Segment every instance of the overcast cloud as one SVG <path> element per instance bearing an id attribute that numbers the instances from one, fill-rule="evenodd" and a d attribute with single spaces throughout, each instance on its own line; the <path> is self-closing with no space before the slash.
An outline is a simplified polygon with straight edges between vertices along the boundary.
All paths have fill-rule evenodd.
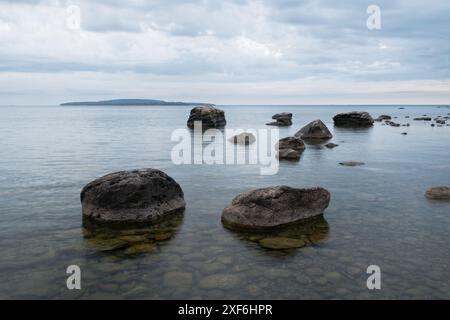
<path id="1" fill-rule="evenodd" d="M 376 104 L 382 103 L 450 104 L 450 2 L 446 0 L 340 1 L 311 0 L 215 1 L 210 0 L 180 1 L 111 0 L 107 1 L 78 0 L 8 1 L 0 0 L 0 104 L 54 104 L 67 101 L 94 100 L 121 98 L 151 98 L 169 100 L 200 101 L 222 104 Z M 381 8 L 382 30 L 368 30 L 366 8 L 373 3 Z M 74 30 L 67 27 L 67 9 L 72 4 L 81 9 L 81 28 Z"/>

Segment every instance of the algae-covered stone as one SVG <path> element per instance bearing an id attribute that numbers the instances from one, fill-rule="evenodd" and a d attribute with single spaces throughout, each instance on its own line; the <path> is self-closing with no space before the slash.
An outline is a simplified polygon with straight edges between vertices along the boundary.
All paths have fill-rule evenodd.
<path id="1" fill-rule="evenodd" d="M 303 240 L 299 239 L 288 238 L 282 237 L 273 237 L 271 238 L 266 238 L 259 241 L 259 243 L 262 247 L 270 249 L 285 249 L 300 248 L 304 246 L 305 246 L 305 242 Z"/>

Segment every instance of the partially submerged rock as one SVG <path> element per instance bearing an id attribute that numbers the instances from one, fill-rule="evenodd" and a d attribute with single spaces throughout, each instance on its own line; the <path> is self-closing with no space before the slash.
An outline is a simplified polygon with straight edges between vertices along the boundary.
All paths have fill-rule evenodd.
<path id="1" fill-rule="evenodd" d="M 350 167 L 356 166 L 360 166 L 365 164 L 364 162 L 352 161 L 345 161 L 338 163 L 343 166 L 352 166 Z"/>
<path id="2" fill-rule="evenodd" d="M 278 159 L 297 160 L 300 158 L 301 154 L 305 149 L 305 145 L 304 143 L 300 138 L 296 137 L 285 137 L 287 138 L 280 139 L 277 146 L 278 148 Z"/>
<path id="3" fill-rule="evenodd" d="M 438 186 L 440 187 L 433 187 L 426 191 L 425 196 L 430 199 L 437 200 L 450 200 L 450 187 L 442 186 Z"/>
<path id="4" fill-rule="evenodd" d="M 391 116 L 387 115 L 381 115 L 377 118 L 373 120 L 376 121 L 380 122 L 384 120 L 391 120 L 392 118 Z"/>
<path id="5" fill-rule="evenodd" d="M 340 145 L 333 143 L 330 142 L 330 143 L 325 144 L 325 148 L 326 147 L 330 149 L 334 148 Z"/>
<path id="6" fill-rule="evenodd" d="M 352 112 L 344 113 L 340 113 L 333 117 L 334 122 L 335 126 L 350 127 L 365 127 L 372 126 L 374 122 L 373 118 L 371 117 L 369 113 L 365 112 L 354 111 Z"/>
<path id="7" fill-rule="evenodd" d="M 233 229 L 238 229 L 258 230 L 275 228 L 306 220 L 313 217 L 321 215 L 328 206 L 330 201 L 330 194 L 326 189 L 319 187 L 307 189 L 299 189 L 286 186 L 276 186 L 252 190 L 241 194 L 234 198 L 230 205 L 223 210 L 222 215 L 222 221 L 226 227 Z"/>
<path id="8" fill-rule="evenodd" d="M 173 213 L 182 211 L 185 207 L 184 195 L 182 189 L 176 181 L 160 170 L 154 169 L 138 169 L 140 170 L 122 171 L 106 175 L 91 182 L 84 187 L 81 192 L 82 213 L 85 221 L 90 223 L 123 225 L 126 224 L 146 224 L 156 222 Z"/>
<path id="9" fill-rule="evenodd" d="M 225 114 L 223 110 L 212 106 L 198 106 L 191 110 L 189 118 L 187 122 L 187 127 L 193 128 L 196 121 L 202 121 L 202 128 L 223 128 L 226 124 Z"/>
<path id="10" fill-rule="evenodd" d="M 292 125 L 292 113 L 288 113 L 284 112 L 282 113 L 278 113 L 272 116 L 272 119 L 277 120 L 266 124 L 268 125 L 279 126 L 288 126 Z"/>
<path id="11" fill-rule="evenodd" d="M 318 119 L 311 122 L 298 131 L 294 136 L 303 139 L 316 139 L 320 140 L 325 139 L 330 139 L 333 137 L 331 133 L 324 123 L 319 119 Z"/>
<path id="12" fill-rule="evenodd" d="M 235 144 L 246 145 L 248 145 L 253 143 L 256 141 L 256 137 L 251 133 L 245 132 L 242 133 L 237 135 L 230 138 L 229 141 Z"/>

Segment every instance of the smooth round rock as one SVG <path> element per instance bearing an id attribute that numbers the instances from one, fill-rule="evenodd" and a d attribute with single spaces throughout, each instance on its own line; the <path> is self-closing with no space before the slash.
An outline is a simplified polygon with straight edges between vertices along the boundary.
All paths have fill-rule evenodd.
<path id="1" fill-rule="evenodd" d="M 276 186 L 253 190 L 243 193 L 234 198 L 230 205 L 223 210 L 222 215 L 222 221 L 225 226 L 231 229 L 258 230 L 271 229 L 306 220 L 313 217 L 321 215 L 328 206 L 330 201 L 330 194 L 326 189 L 319 187 L 307 189 L 298 189 L 285 186 Z"/>
<path id="2" fill-rule="evenodd" d="M 156 222 L 171 214 L 182 211 L 185 207 L 184 195 L 182 189 L 176 181 L 160 170 L 154 169 L 138 169 L 140 170 L 122 171 L 106 175 L 91 182 L 82 189 L 81 194 L 82 211 L 84 222 L 104 224 L 144 224 Z"/>

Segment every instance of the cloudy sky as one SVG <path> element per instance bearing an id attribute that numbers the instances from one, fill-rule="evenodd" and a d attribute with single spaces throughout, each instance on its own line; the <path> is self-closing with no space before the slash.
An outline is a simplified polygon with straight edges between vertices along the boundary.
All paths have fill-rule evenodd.
<path id="1" fill-rule="evenodd" d="M 168 100 L 201 101 L 219 104 L 407 104 L 450 104 L 450 0 L 384 0 L 358 1 L 292 0 L 230 1 L 196 0 L 192 1 L 96 0 L 35 0 L 0 0 L 0 104 L 56 104 L 60 102 L 122 98 L 151 98 Z M 368 5 L 379 5 L 381 12 L 381 30 L 369 30 L 366 25 Z M 78 8 L 80 15 L 79 29 L 76 17 Z"/>

